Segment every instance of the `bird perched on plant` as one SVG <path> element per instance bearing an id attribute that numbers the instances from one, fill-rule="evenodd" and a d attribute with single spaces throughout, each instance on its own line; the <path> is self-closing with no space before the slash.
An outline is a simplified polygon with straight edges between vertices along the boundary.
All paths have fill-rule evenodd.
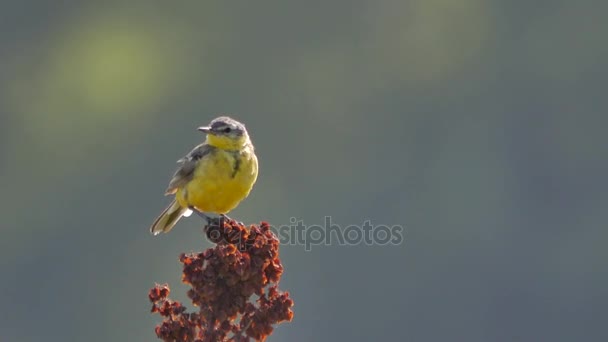
<path id="1" fill-rule="evenodd" d="M 227 116 L 223 116 L 212 120 L 209 126 L 199 127 L 198 130 L 206 133 L 206 140 L 195 148 L 183 158 L 178 160 L 179 166 L 172 178 L 166 191 L 165 195 L 175 195 L 174 199 L 155 221 L 150 228 L 152 234 L 157 235 L 162 232 L 169 232 L 182 216 L 188 216 L 194 211 L 201 213 L 211 213 L 224 215 L 236 207 L 250 192 L 257 178 L 258 170 L 258 162 L 254 151 L 254 147 L 243 124 Z"/>

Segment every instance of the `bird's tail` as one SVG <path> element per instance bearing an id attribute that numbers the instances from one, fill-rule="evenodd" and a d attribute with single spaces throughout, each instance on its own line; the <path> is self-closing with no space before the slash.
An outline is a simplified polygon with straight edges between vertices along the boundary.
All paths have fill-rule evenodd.
<path id="1" fill-rule="evenodd" d="M 157 235 L 162 232 L 166 233 L 170 231 L 182 216 L 185 216 L 189 210 L 188 208 L 184 208 L 179 205 L 174 199 L 169 205 L 159 216 L 150 227 L 150 231 L 153 235 Z"/>

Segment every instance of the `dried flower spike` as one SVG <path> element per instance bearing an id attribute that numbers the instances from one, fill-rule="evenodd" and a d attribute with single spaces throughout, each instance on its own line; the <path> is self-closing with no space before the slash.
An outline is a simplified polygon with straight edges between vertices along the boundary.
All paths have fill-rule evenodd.
<path id="1" fill-rule="evenodd" d="M 187 294 L 195 306 L 199 308 L 198 312 L 188 313 L 183 305 L 168 298 L 170 291 L 168 285 L 157 285 L 149 291 L 149 300 L 153 303 L 152 312 L 160 314 L 165 320 L 154 329 L 158 338 L 164 341 L 203 341 L 207 342 L 224 341 L 263 341 L 272 333 L 274 325 L 286 321 L 291 321 L 293 317 L 293 301 L 287 292 L 281 292 L 278 288 L 278 283 L 283 272 L 283 267 L 279 258 L 279 241 L 266 222 L 246 228 L 243 224 L 232 220 L 215 219 L 204 228 L 205 235 L 217 245 L 200 253 L 180 254 L 180 261 L 183 265 L 182 281 L 192 287 Z M 259 296 L 256 300 L 252 300 L 253 295 Z"/>

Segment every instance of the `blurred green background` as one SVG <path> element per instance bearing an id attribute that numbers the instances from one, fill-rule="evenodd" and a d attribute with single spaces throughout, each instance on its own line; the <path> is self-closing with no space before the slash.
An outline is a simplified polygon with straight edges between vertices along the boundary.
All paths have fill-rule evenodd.
<path id="1" fill-rule="evenodd" d="M 274 225 L 289 224 L 292 216 L 311 224 L 321 224 L 327 214 L 339 225 L 373 223 L 405 226 L 405 241 L 399 246 L 319 246 L 306 253 L 303 246 L 282 246 L 281 255 L 286 270 L 281 285 L 295 299 L 295 321 L 279 326 L 271 341 L 449 341 L 607 341 L 608 295 L 608 181 L 607 97 L 608 51 L 605 1 L 489 1 L 475 0 L 202 2 L 1 1 L 0 11 L 0 230 L 0 341 L 153 341 L 157 316 L 151 315 L 146 291 L 156 282 L 169 282 L 175 298 L 187 301 L 180 280 L 179 253 L 204 249 L 199 218 L 184 219 L 172 233 L 155 238 L 148 233 L 149 225 L 170 199 L 162 196 L 176 161 L 203 138 L 194 128 L 225 112 L 248 124 L 261 163 L 260 178 L 249 198 L 231 216 L 246 222 L 270 221 Z"/>

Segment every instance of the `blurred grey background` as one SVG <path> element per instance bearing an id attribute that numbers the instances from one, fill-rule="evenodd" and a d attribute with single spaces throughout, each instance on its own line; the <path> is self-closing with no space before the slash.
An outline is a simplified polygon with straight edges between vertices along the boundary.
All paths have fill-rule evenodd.
<path id="1" fill-rule="evenodd" d="M 285 270 L 281 286 L 295 298 L 295 320 L 279 326 L 271 341 L 608 341 L 608 254 L 607 109 L 608 51 L 605 1 L 492 1 L 474 0 L 203 2 L 3 1 L 0 6 L 0 230 L 0 341 L 153 341 L 158 317 L 151 314 L 146 292 L 156 282 L 169 282 L 175 298 L 186 301 L 178 253 L 200 250 L 210 245 L 201 238 L 201 221 L 195 217 L 182 221 L 171 234 L 153 238 L 147 227 L 170 200 L 162 195 L 177 160 L 203 138 L 194 128 L 226 112 L 248 124 L 261 163 L 260 178 L 249 198 L 230 215 L 246 222 L 270 221 L 274 225 L 288 224 L 293 216 L 308 225 L 323 224 L 324 215 L 341 225 L 372 223 L 405 226 L 404 241 L 400 246 L 319 246 L 306 253 L 303 246 L 283 246 L 281 252 Z"/>

